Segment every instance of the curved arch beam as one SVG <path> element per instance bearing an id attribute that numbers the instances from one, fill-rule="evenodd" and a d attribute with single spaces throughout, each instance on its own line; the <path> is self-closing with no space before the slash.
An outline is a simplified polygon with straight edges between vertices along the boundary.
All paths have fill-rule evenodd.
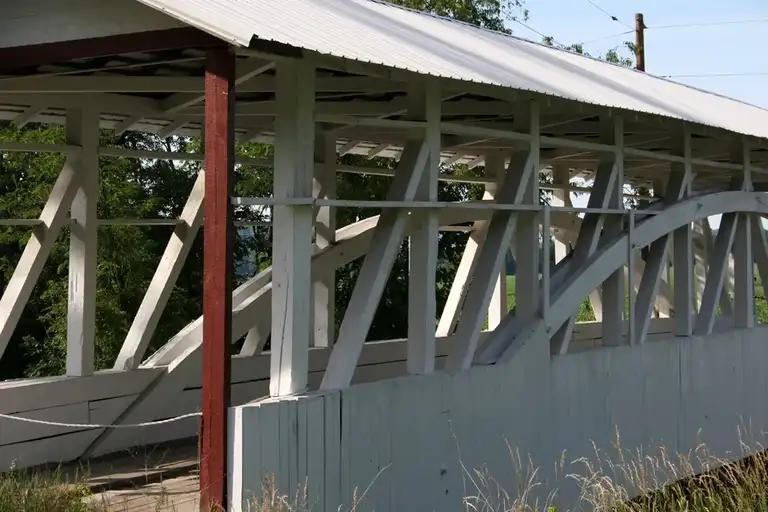
<path id="1" fill-rule="evenodd" d="M 242 335 L 241 330 L 257 326 L 263 338 L 268 336 L 269 326 L 272 268 L 269 267 L 247 281 L 233 292 L 233 315 L 238 323 L 237 329 L 233 324 L 233 339 L 237 339 Z M 331 267 L 338 268 L 364 255 L 375 227 L 378 222 L 378 216 L 373 216 L 341 228 L 336 233 L 336 243 L 317 251 L 313 256 L 313 264 L 330 271 Z M 191 348 L 198 346 L 202 339 L 202 317 L 199 317 L 181 330 L 164 345 L 143 362 L 142 367 L 154 367 L 168 365 Z M 552 214 L 553 235 L 565 243 L 575 243 L 582 220 L 574 214 L 559 212 Z M 440 225 L 451 225 L 490 218 L 492 211 L 458 208 L 442 211 L 440 217 Z M 253 355 L 264 341 L 260 339 L 243 346 L 241 355 Z M 668 283 L 662 282 L 658 299 L 669 304 L 671 293 Z M 636 272 L 642 273 L 644 262 L 638 260 Z"/>
<path id="2" fill-rule="evenodd" d="M 542 318 L 534 321 L 530 328 L 510 340 L 508 326 L 513 322 L 508 316 L 488 339 L 489 350 L 500 355 L 496 361 L 501 362 L 508 360 L 526 343 L 549 339 L 549 333 L 561 325 L 578 306 L 585 296 L 625 263 L 628 259 L 628 234 L 624 233 L 603 247 L 564 283 L 562 290 L 551 304 L 546 324 Z M 648 218 L 636 226 L 633 242 L 635 246 L 645 246 L 685 225 L 706 217 L 724 213 L 768 213 L 768 198 L 764 193 L 756 192 L 728 191 L 705 196 L 699 196 L 670 205 L 662 213 Z"/>
<path id="3" fill-rule="evenodd" d="M 379 217 L 373 216 L 343 227 L 336 231 L 336 243 L 316 251 L 312 258 L 313 272 L 338 268 L 362 256 L 366 253 Z M 235 290 L 233 294 L 233 340 L 240 338 L 254 325 L 254 318 L 268 317 L 270 310 L 272 268 L 268 267 Z M 202 317 L 199 317 L 184 328 L 167 343 L 147 359 L 141 366 L 146 367 L 164 366 L 170 364 L 177 358 L 202 343 Z M 488 210 L 477 210 L 464 207 L 448 208 L 440 212 L 439 220 L 441 225 L 451 225 L 489 218 L 492 212 Z M 244 353 L 248 352 L 252 347 L 244 347 Z M 409 225 L 408 234 L 413 229 Z"/>

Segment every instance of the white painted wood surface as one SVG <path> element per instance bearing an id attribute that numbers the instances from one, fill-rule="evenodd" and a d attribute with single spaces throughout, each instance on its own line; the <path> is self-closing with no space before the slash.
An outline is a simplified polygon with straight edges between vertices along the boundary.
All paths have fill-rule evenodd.
<path id="1" fill-rule="evenodd" d="M 49 421 L 88 423 L 131 423 L 153 421 L 200 410 L 200 361 L 196 360 L 180 373 L 163 368 L 142 368 L 130 371 L 100 371 L 89 377 L 60 377 L 0 382 L 0 413 L 26 416 Z M 0 467 L 9 467 L 13 463 L 20 468 L 50 462 L 69 461 L 80 456 L 90 447 L 89 455 L 101 455 L 149 444 L 197 436 L 198 423 L 194 418 L 162 426 L 112 431 L 95 445 L 91 446 L 102 432 L 30 425 L 9 420 L 0 420 Z M 352 383 L 370 382 L 406 375 L 407 348 L 404 340 L 366 342 Z M 268 396 L 270 355 L 268 351 L 253 357 L 235 356 L 232 368 L 232 404 L 241 404 Z M 601 326 L 595 322 L 575 326 L 572 350 L 587 350 L 600 346 Z M 309 383 L 316 388 L 319 384 L 330 354 L 328 348 L 311 348 L 309 354 Z M 448 352 L 449 338 L 437 337 L 435 367 L 442 370 Z M 671 330 L 669 319 L 661 319 L 652 323 L 651 332 L 657 336 L 668 337 Z M 142 402 L 138 401 L 140 394 L 159 377 L 163 378 L 151 397 Z M 120 416 L 132 404 L 137 405 L 128 415 Z M 489 334 L 481 333 L 481 341 Z"/>
<path id="2" fill-rule="evenodd" d="M 9 2 L 3 6 L 4 15 L 0 27 L 0 47 L 21 46 L 124 34 L 181 27 L 185 26 L 182 22 L 133 0 L 112 0 L 105 2 L 98 0 L 27 0 L 23 2 Z"/>
<path id="3" fill-rule="evenodd" d="M 313 213 L 311 207 L 276 205 L 273 209 L 274 224 L 280 228 L 273 230 L 272 260 L 274 266 L 272 288 L 272 362 L 270 392 L 272 396 L 288 395 L 304 390 L 307 385 L 308 350 L 312 336 L 312 245 Z M 277 86 L 276 99 L 278 110 L 275 120 L 275 147 L 274 198 L 312 198 L 314 171 L 314 144 L 315 68 L 306 61 L 282 61 L 276 66 Z"/>
<path id="4" fill-rule="evenodd" d="M 312 346 L 319 347 L 331 347 L 335 341 L 335 314 L 336 268 L 325 271 L 320 275 L 313 271 L 313 314 L 314 328 Z M 315 161 L 320 161 L 323 165 L 315 167 L 315 175 L 313 183 L 313 197 L 328 199 L 336 199 L 336 170 L 337 162 L 335 133 L 324 133 L 316 135 L 315 150 Z M 336 207 L 323 206 L 316 209 L 315 222 L 315 244 L 319 251 L 336 243 L 337 220 Z"/>
<path id="5" fill-rule="evenodd" d="M 525 465 L 529 456 L 543 486 L 533 492 L 537 497 L 557 488 L 559 508 L 573 507 L 579 488 L 568 474 L 584 472 L 577 458 L 594 458 L 596 447 L 605 460 L 619 461 L 615 446 L 617 430 L 624 454 L 638 450 L 658 456 L 660 446 L 672 453 L 685 452 L 705 443 L 710 454 L 728 460 L 741 456 L 744 443 L 754 450 L 764 436 L 753 428 L 768 423 L 768 411 L 763 400 L 768 380 L 760 365 L 768 356 L 768 326 L 750 330 L 734 331 L 702 337 L 681 337 L 632 346 L 627 345 L 550 357 L 546 342 L 527 346 L 510 362 L 454 374 L 438 373 L 427 376 L 410 376 L 357 386 L 342 391 L 250 404 L 230 410 L 240 439 L 232 465 L 233 510 L 244 510 L 241 500 L 260 489 L 263 474 L 274 474 L 281 491 L 291 495 L 307 481 L 310 502 L 319 504 L 318 511 L 335 511 L 339 505 L 349 506 L 354 492 L 368 489 L 365 504 L 378 511 L 424 510 L 463 511 L 462 497 L 479 494 L 462 471 L 483 467 L 514 497 L 519 477 L 507 446 L 518 449 Z M 565 465 L 556 475 L 554 469 L 565 451 Z M 754 431 L 740 434 L 739 429 L 750 425 Z M 608 474 L 622 484 L 621 475 Z"/>
<path id="6" fill-rule="evenodd" d="M 438 241 L 439 213 L 434 210 L 423 210 L 410 213 L 413 232 L 409 239 L 408 314 L 408 373 L 419 374 L 428 374 L 434 371 L 436 324 L 436 277 L 438 257 Z M 441 134 L 440 129 L 441 111 L 440 90 L 436 81 L 428 80 L 409 92 L 407 118 L 415 120 L 422 120 L 426 122 L 425 141 L 427 147 L 428 155 L 414 199 L 418 201 L 438 201 L 438 178 L 440 171 Z"/>
<path id="7" fill-rule="evenodd" d="M 70 376 L 87 376 L 93 373 L 95 352 L 96 321 L 97 239 L 98 235 L 97 208 L 99 196 L 99 113 L 91 108 L 69 111 L 67 115 L 67 143 L 81 146 L 81 151 L 77 158 L 78 188 L 71 206 L 71 215 L 72 223 L 70 229 L 67 331 L 66 374 Z"/>

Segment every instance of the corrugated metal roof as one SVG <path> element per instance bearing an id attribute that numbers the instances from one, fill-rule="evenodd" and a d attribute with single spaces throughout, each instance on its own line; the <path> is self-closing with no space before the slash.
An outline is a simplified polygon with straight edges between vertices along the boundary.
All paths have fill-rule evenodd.
<path id="1" fill-rule="evenodd" d="M 247 47 L 253 36 L 329 55 L 389 66 L 423 74 L 489 84 L 552 95 L 581 102 L 661 115 L 720 128 L 747 135 L 768 138 L 768 110 L 623 67 L 446 19 L 416 12 L 373 0 L 138 0 L 237 45 Z"/>

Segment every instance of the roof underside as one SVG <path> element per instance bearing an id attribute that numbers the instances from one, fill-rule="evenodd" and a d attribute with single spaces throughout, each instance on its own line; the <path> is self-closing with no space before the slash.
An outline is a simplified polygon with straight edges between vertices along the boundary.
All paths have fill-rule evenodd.
<path id="1" fill-rule="evenodd" d="M 235 44 L 248 48 L 254 38 L 283 44 L 324 54 L 411 71 L 421 74 L 494 85 L 545 94 L 586 103 L 669 117 L 761 138 L 768 138 L 768 111 L 742 102 L 679 84 L 630 69 L 449 20 L 416 12 L 373 0 L 138 0 Z"/>
<path id="2" fill-rule="evenodd" d="M 768 113 L 763 109 L 590 59 L 464 25 L 365 0 L 174 0 L 143 2 L 171 13 L 182 21 L 246 47 L 253 35 L 332 56 L 317 60 L 316 116 L 336 134 L 339 153 L 398 158 L 408 134 L 396 127 L 350 125 L 344 121 L 353 118 L 402 119 L 413 72 L 438 74 L 446 92 L 442 107 L 442 121 L 476 127 L 514 130 L 516 117 L 531 97 L 540 99 L 541 135 L 587 142 L 600 140 L 601 119 L 611 107 L 624 111 L 624 142 L 627 147 L 658 152 L 677 151 L 682 118 L 693 123 L 692 151 L 697 158 L 723 162 L 731 161 L 734 144 L 730 131 L 759 136 L 758 128 L 768 132 Z M 17 69 L 0 78 L 0 117 L 21 124 L 32 122 L 63 123 L 67 109 L 89 104 L 100 111 L 102 127 L 118 131 L 137 130 L 162 135 L 197 135 L 204 119 L 202 103 L 205 48 L 187 47 L 71 60 Z M 239 82 L 236 89 L 236 133 L 239 140 L 272 143 L 275 103 L 275 69 L 265 66 L 276 57 L 244 49 L 239 52 L 237 72 L 264 68 L 257 76 Z M 491 136 L 443 136 L 443 164 L 482 165 L 487 152 L 516 150 L 516 142 Z M 543 145 L 542 162 L 567 167 L 581 174 L 596 170 L 599 155 L 594 152 Z M 625 157 L 625 179 L 643 185 L 664 177 L 670 162 L 629 155 Z M 698 168 L 697 184 L 720 186 L 729 184 L 728 171 Z M 761 136 L 752 140 L 751 161 L 755 166 L 768 167 L 768 141 Z M 755 181 L 768 182 L 768 174 L 756 172 Z M 342 57 L 369 61 L 360 66 Z M 336 115 L 342 122 L 322 120 Z M 286 26 L 283 20 L 301 20 Z M 394 73 L 393 66 L 407 70 Z M 229 33 L 216 30 L 225 25 Z"/>

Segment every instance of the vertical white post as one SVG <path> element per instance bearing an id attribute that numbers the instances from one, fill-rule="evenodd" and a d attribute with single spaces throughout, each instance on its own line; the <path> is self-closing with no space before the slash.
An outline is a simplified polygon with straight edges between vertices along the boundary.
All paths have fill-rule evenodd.
<path id="1" fill-rule="evenodd" d="M 602 303 L 603 308 L 602 327 L 602 341 L 604 346 L 619 345 L 624 343 L 623 332 L 623 316 L 625 304 L 625 294 L 624 271 L 621 267 L 605 281 L 602 287 Z M 618 168 L 609 203 L 609 208 L 624 210 L 623 198 L 624 178 L 623 166 L 624 158 L 623 147 L 624 131 L 622 119 L 617 116 L 612 130 L 616 154 L 615 164 Z M 606 217 L 604 225 L 604 235 L 610 239 L 617 236 L 622 232 L 623 217 L 612 213 Z"/>
<path id="2" fill-rule="evenodd" d="M 635 337 L 637 344 L 644 343 L 649 329 L 654 306 L 664 271 L 667 266 L 670 242 L 673 236 L 665 235 L 651 243 L 649 254 L 641 280 L 637 297 L 635 326 L 637 330 Z M 686 167 L 674 163 L 663 200 L 666 203 L 672 203 L 681 199 L 688 189 L 691 177 L 690 166 Z"/>
<path id="3" fill-rule="evenodd" d="M 494 279 L 508 249 L 516 226 L 517 212 L 500 210 L 493 212 L 485 240 L 481 246 L 474 273 L 445 367 L 450 370 L 464 370 L 471 366 L 493 289 Z M 539 135 L 539 113 L 537 103 L 529 102 L 530 110 L 527 117 L 528 131 L 532 135 L 528 152 L 513 154 L 503 184 L 500 188 L 496 202 L 502 204 L 519 204 L 532 197 L 531 190 L 538 190 L 538 185 L 529 185 L 530 181 L 538 180 L 540 150 Z M 530 305 L 524 306 L 524 312 L 537 311 L 538 301 Z M 520 252 L 516 251 L 519 270 L 521 257 Z M 536 289 L 532 292 L 536 294 L 538 287 L 538 279 L 535 275 Z M 523 286 L 524 294 L 528 290 L 526 282 Z M 538 233 L 536 233 L 536 243 L 538 246 Z M 522 310 L 517 309 L 517 315 Z"/>
<path id="4" fill-rule="evenodd" d="M 335 339 L 335 269 L 331 269 L 326 275 L 318 276 L 313 276 L 314 327 L 313 346 L 320 347 L 330 347 Z M 325 199 L 336 199 L 336 141 L 334 133 L 325 133 L 320 135 L 315 143 L 315 157 L 316 163 L 313 190 L 314 197 Z M 336 229 L 336 208 L 329 206 L 322 206 L 317 209 L 315 220 L 315 243 L 319 250 L 335 243 Z"/>
<path id="5" fill-rule="evenodd" d="M 409 289 L 407 364 L 408 372 L 414 374 L 427 374 L 434 372 L 435 356 L 436 310 L 436 273 L 438 254 L 438 213 L 434 210 L 421 210 L 411 213 L 413 232 L 409 242 Z M 425 138 L 428 150 L 427 161 L 416 192 L 415 200 L 437 202 L 438 176 L 440 168 L 441 135 L 440 131 L 441 109 L 440 89 L 436 80 L 428 79 L 421 88 L 409 92 L 407 117 L 411 119 L 423 119 L 427 124 Z"/>
<path id="6" fill-rule="evenodd" d="M 356 366 L 377 307 L 406 231 L 409 219 L 408 210 L 402 209 L 385 209 L 381 213 L 341 325 L 338 338 L 333 348 L 321 385 L 322 390 L 347 388 L 352 380 Z M 429 154 L 426 141 L 421 138 L 406 141 L 387 199 L 393 201 L 412 201 L 420 182 Z"/>
<path id="7" fill-rule="evenodd" d="M 752 248 L 752 237 L 751 228 L 752 216 L 743 212 L 739 217 L 736 230 L 733 249 L 734 265 L 734 326 L 738 328 L 754 328 L 755 320 L 754 264 Z"/>
<path id="8" fill-rule="evenodd" d="M 517 225 L 514 237 L 516 264 L 515 293 L 520 300 L 516 300 L 515 315 L 526 319 L 532 319 L 539 315 L 540 293 L 539 287 L 540 261 L 539 219 L 538 212 L 518 212 L 517 217 Z M 526 185 L 520 203 L 528 205 L 539 205 L 539 172 L 538 165 L 533 171 Z"/>
<path id="9" fill-rule="evenodd" d="M 762 283 L 768 283 L 768 237 L 762 223 L 763 216 L 758 215 L 753 215 L 750 224 L 752 231 L 752 248 L 755 261 Z M 763 284 L 763 291 L 768 285 Z"/>
<path id="10" fill-rule="evenodd" d="M 709 269 L 715 253 L 715 239 L 708 219 L 702 219 L 702 227 L 706 249 L 705 252 L 705 275 L 708 275 Z M 730 265 L 728 263 L 726 277 L 719 298 L 719 304 L 721 316 L 730 318 L 733 314 L 729 291 L 730 289 L 730 282 L 728 274 Z M 707 280 L 706 276 L 702 283 L 699 303 L 701 303 L 706 286 Z"/>
<path id="11" fill-rule="evenodd" d="M 549 312 L 551 301 L 551 282 L 550 277 L 552 265 L 551 264 L 550 244 L 551 236 L 551 210 L 549 205 L 544 205 L 542 212 L 542 224 L 541 228 L 542 246 L 542 275 L 541 282 L 542 304 L 542 319 L 549 329 Z"/>
<path id="12" fill-rule="evenodd" d="M 738 328 L 753 328 L 755 323 L 754 259 L 752 245 L 752 231 L 751 227 L 752 215 L 741 213 L 738 219 L 733 248 L 734 270 L 733 300 L 734 312 L 734 326 Z M 749 143 L 743 137 L 735 149 L 732 161 L 743 164 L 744 168 L 741 189 L 747 191 L 752 190 L 752 184 L 750 168 L 751 163 Z"/>
<path id="13" fill-rule="evenodd" d="M 570 173 L 568 167 L 556 167 L 554 170 L 554 182 L 555 186 L 564 188 L 555 190 L 552 192 L 551 206 L 556 207 L 571 207 L 572 203 L 570 191 Z M 561 261 L 567 256 L 569 248 L 567 244 L 556 239 L 554 240 L 555 260 L 556 263 Z"/>
<path id="14" fill-rule="evenodd" d="M 306 389 L 308 376 L 308 354 L 312 325 L 311 299 L 312 283 L 311 268 L 313 213 L 311 206 L 297 206 L 275 205 L 273 209 L 273 254 L 272 321 L 270 395 L 283 397 Z M 314 134 L 315 70 L 308 62 L 286 60 L 278 62 L 276 72 L 276 97 L 274 183 L 274 196 L 276 200 L 295 198 L 311 198 L 314 169 Z"/>
<path id="15" fill-rule="evenodd" d="M 709 255 L 709 267 L 701 303 L 694 327 L 694 333 L 698 335 L 708 335 L 712 333 L 716 318 L 716 309 L 723 290 L 724 283 L 727 277 L 730 252 L 732 248 L 737 225 L 739 218 L 735 213 L 722 214 L 720 226 L 714 245 L 714 249 Z"/>
<path id="16" fill-rule="evenodd" d="M 676 230 L 673 235 L 673 286 L 675 319 L 674 324 L 674 331 L 676 336 L 690 336 L 693 331 L 694 297 L 694 263 L 692 228 L 690 224 Z M 677 163 L 673 164 L 673 172 L 683 173 L 687 175 L 692 175 L 691 152 L 691 140 L 690 135 L 686 126 L 680 141 L 678 151 L 686 160 L 681 164 Z M 688 197 L 691 191 L 692 179 L 688 179 L 684 185 L 681 197 Z"/>
<path id="17" fill-rule="evenodd" d="M 635 218 L 635 210 L 630 208 L 628 218 L 627 235 L 628 244 L 627 287 L 628 301 L 627 336 L 629 345 L 636 345 L 635 332 L 635 315 L 636 289 L 635 285 L 636 273 L 635 275 L 637 253 L 634 242 Z"/>
<path id="18" fill-rule="evenodd" d="M 698 311 L 705 284 L 707 268 L 707 252 L 709 249 L 709 241 L 706 236 L 704 224 L 709 222 L 707 218 L 694 222 L 693 226 L 694 238 L 694 245 L 693 249 L 694 255 L 694 311 Z"/>
<path id="19" fill-rule="evenodd" d="M 618 150 L 601 156 L 591 193 L 588 202 L 588 208 L 604 209 L 608 207 L 610 199 L 615 188 L 616 181 L 621 173 L 622 166 Z M 606 215 L 598 213 L 587 213 L 582 221 L 574 251 L 571 267 L 577 269 L 587 261 L 596 251 Z M 570 344 L 576 319 L 575 314 L 569 318 L 557 331 L 552 338 L 550 344 L 551 353 L 561 355 L 566 353 Z M 605 143 L 614 145 L 619 132 L 623 133 L 620 122 L 611 117 L 606 117 L 602 122 L 602 136 Z"/>
<path id="20" fill-rule="evenodd" d="M 98 228 L 97 223 L 97 206 L 99 191 L 99 113 L 91 108 L 67 112 L 67 143 L 82 146 L 78 168 L 80 174 L 78 190 L 72 203 L 71 212 L 72 221 L 70 240 L 67 330 L 67 346 L 66 371 L 68 376 L 83 376 L 92 375 L 94 368 L 94 351 L 96 319 L 97 241 Z"/>
<path id="21" fill-rule="evenodd" d="M 505 257 L 502 261 L 501 267 L 497 276 L 488 311 L 488 330 L 493 330 L 497 327 L 508 312 Z M 496 180 L 496 184 L 486 186 L 486 192 L 492 200 L 497 193 L 498 187 L 503 180 L 504 176 L 504 160 L 503 156 L 499 151 L 486 155 L 486 176 L 492 177 Z"/>
<path id="22" fill-rule="evenodd" d="M 487 235 L 489 220 L 478 220 L 473 223 L 473 229 L 470 233 L 453 281 L 437 327 L 437 336 L 447 336 L 453 333 L 459 318 L 469 288 L 469 284 L 479 257 L 480 249 Z M 493 200 L 498 188 L 496 184 L 486 184 L 482 200 Z M 504 169 L 499 176 L 504 177 Z"/>

